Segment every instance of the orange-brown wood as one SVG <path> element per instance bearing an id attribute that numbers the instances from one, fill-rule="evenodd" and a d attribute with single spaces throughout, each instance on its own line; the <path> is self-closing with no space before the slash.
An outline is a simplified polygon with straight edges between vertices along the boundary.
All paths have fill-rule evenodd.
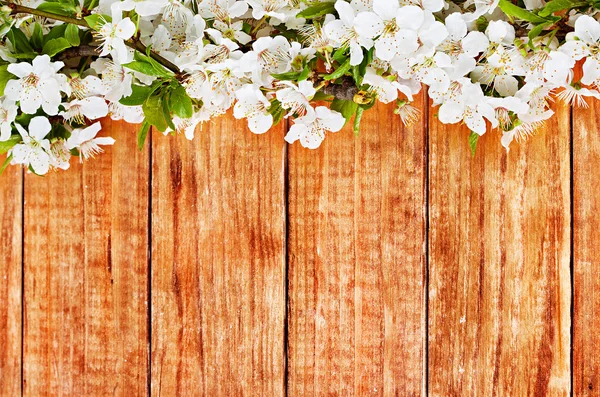
<path id="1" fill-rule="evenodd" d="M 424 295 L 425 265 L 425 192 L 426 170 L 425 119 L 410 128 L 404 128 L 390 105 L 377 107 L 365 113 L 359 137 L 354 137 L 350 126 L 337 133 L 329 133 L 321 147 L 313 151 L 303 148 L 297 143 L 289 148 L 289 274 L 288 396 L 354 395 L 415 396 L 424 395 L 424 353 L 425 315 Z"/>
<path id="2" fill-rule="evenodd" d="M 22 171 L 19 167 L 9 167 L 0 177 L 0 396 L 16 396 L 21 394 L 21 338 L 22 324 L 21 313 L 22 296 L 21 292 L 22 276 L 21 270 L 22 259 Z M 4 163 L 5 156 L 0 156 L 0 163 Z"/>
<path id="3" fill-rule="evenodd" d="M 191 143 L 182 136 L 164 137 L 156 132 L 153 137 L 152 216 L 152 396 L 282 396 L 284 391 L 285 251 L 284 151 L 283 128 L 278 127 L 259 137 L 249 132 L 243 121 L 236 121 L 230 116 L 224 116 L 196 131 L 196 138 Z"/>
<path id="4" fill-rule="evenodd" d="M 23 382 L 25 396 L 119 396 L 144 395 L 147 388 L 148 335 L 147 327 L 148 279 L 147 240 L 149 163 L 147 150 L 141 153 L 135 149 L 136 126 L 104 120 L 104 133 L 114 137 L 118 144 L 97 158 L 82 165 L 72 158 L 70 170 L 42 177 L 27 175 L 25 179 L 24 328 Z"/>
<path id="5" fill-rule="evenodd" d="M 563 105 L 541 131 L 522 144 L 513 143 L 508 156 L 501 146 L 497 132 L 488 132 L 479 141 L 475 157 L 471 158 L 468 142 L 469 129 L 453 126 L 444 126 L 432 116 L 430 120 L 430 225 L 429 342 L 429 391 L 432 396 L 568 396 L 570 391 L 570 182 L 570 139 L 569 110 Z"/>
<path id="6" fill-rule="evenodd" d="M 574 286 L 573 339 L 573 380 L 574 396 L 600 396 L 600 244 L 597 233 L 600 229 L 600 218 L 599 214 L 600 202 L 600 133 L 600 105 L 595 101 L 589 101 L 591 106 L 587 109 L 574 108 L 573 155 L 573 226 Z"/>

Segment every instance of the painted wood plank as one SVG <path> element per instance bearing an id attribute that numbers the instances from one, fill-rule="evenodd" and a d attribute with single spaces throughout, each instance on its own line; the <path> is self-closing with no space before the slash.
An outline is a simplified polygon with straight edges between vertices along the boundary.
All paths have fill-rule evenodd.
<path id="1" fill-rule="evenodd" d="M 26 175 L 25 182 L 24 335 L 24 396 L 66 396 L 145 395 L 147 388 L 148 337 L 147 320 L 148 240 L 147 236 L 149 159 L 147 150 L 139 152 L 136 146 L 136 127 L 107 120 L 103 122 L 106 134 L 115 137 L 117 144 L 83 166 L 74 158 L 70 170 L 41 177 Z"/>
<path id="2" fill-rule="evenodd" d="M 21 394 L 21 343 L 22 321 L 21 317 L 22 303 L 22 174 L 21 168 L 9 166 L 0 177 L 0 318 L 0 396 L 16 396 Z M 4 162 L 6 156 L 1 156 L 0 163 Z"/>
<path id="3" fill-rule="evenodd" d="M 471 158 L 467 138 L 469 133 L 467 128 L 441 125 L 432 115 L 430 122 L 430 212 L 429 358 L 430 396 L 568 396 L 570 391 L 570 131 L 568 107 L 562 106 L 543 129 L 525 143 L 512 145 L 508 156 L 501 146 L 498 132 L 489 132 L 480 139 L 475 157 Z"/>
<path id="4" fill-rule="evenodd" d="M 573 380 L 574 396 L 600 396 L 600 253 L 597 232 L 600 228 L 600 220 L 598 213 L 600 206 L 600 174 L 598 166 L 600 162 L 600 137 L 599 133 L 600 121 L 600 105 L 594 99 L 588 109 L 574 108 L 573 155 L 573 217 L 574 293 L 573 343 Z"/>
<path id="5" fill-rule="evenodd" d="M 152 396 L 194 395 L 211 396 L 282 396 L 284 391 L 285 253 L 284 149 L 283 126 L 260 136 L 250 133 L 243 121 L 236 121 L 230 116 L 223 116 L 197 132 L 194 141 L 187 141 L 183 136 L 169 137 L 154 134 L 152 200 Z"/>
<path id="6" fill-rule="evenodd" d="M 289 318 L 289 376 L 288 395 L 293 396 L 349 395 L 424 396 L 424 346 L 425 324 L 424 288 L 425 274 L 425 184 L 426 172 L 425 119 L 410 128 L 404 128 L 391 105 L 378 107 L 364 114 L 360 137 L 354 137 L 350 126 L 335 134 L 329 133 L 319 150 L 311 151 L 294 144 L 289 150 Z"/>

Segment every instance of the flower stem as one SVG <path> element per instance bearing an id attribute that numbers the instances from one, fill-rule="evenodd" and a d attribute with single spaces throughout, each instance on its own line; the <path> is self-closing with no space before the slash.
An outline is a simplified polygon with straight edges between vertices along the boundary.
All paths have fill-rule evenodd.
<path id="1" fill-rule="evenodd" d="M 67 23 L 77 25 L 91 29 L 91 28 L 84 19 L 75 18 L 58 14 L 48 12 L 12 3 L 5 4 L 12 10 L 12 14 L 25 14 L 34 15 Z M 168 69 L 177 74 L 181 74 L 179 68 L 174 64 L 153 51 L 150 51 L 150 56 L 155 60 Z M 135 38 L 124 42 L 126 45 L 133 49 L 146 54 L 148 48 Z"/>

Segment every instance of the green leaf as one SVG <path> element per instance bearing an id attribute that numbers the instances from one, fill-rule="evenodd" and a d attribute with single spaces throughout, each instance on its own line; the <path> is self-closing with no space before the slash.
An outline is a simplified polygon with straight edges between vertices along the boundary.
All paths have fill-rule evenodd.
<path id="1" fill-rule="evenodd" d="M 41 49 L 43 45 L 43 32 L 40 24 L 36 22 L 37 23 L 34 23 L 32 34 L 30 40 L 31 45 L 36 49 Z"/>
<path id="2" fill-rule="evenodd" d="M 476 148 L 479 137 L 480 136 L 476 133 L 472 131 L 471 131 L 470 135 L 468 139 L 469 144 L 471 151 L 472 157 L 474 157 L 475 156 Z"/>
<path id="3" fill-rule="evenodd" d="M 590 3 L 586 1 L 561 0 L 553 0 L 548 2 L 547 2 L 544 8 L 538 12 L 538 15 L 542 17 L 546 17 L 551 15 L 555 12 L 568 9 L 577 8 L 590 5 Z"/>
<path id="4" fill-rule="evenodd" d="M 68 24 L 63 24 L 53 27 L 44 37 L 44 44 L 48 42 L 50 40 L 57 38 L 64 37 L 67 25 Z"/>
<path id="5" fill-rule="evenodd" d="M 332 95 L 328 95 L 324 93 L 321 91 L 317 91 L 312 100 L 317 101 L 328 101 L 330 102 L 334 100 L 336 98 Z"/>
<path id="6" fill-rule="evenodd" d="M 343 76 L 349 71 L 351 67 L 350 63 L 350 59 L 347 60 L 341 65 L 332 73 L 328 75 L 322 77 L 326 80 L 334 80 Z"/>
<path id="7" fill-rule="evenodd" d="M 141 152 L 142 151 L 149 131 L 150 129 L 150 124 L 146 121 L 145 120 L 142 124 L 140 129 L 137 134 L 137 142 L 138 148 Z"/>
<path id="8" fill-rule="evenodd" d="M 172 130 L 176 132 L 176 128 L 173 122 L 171 112 L 169 105 L 169 95 L 166 95 L 168 96 L 162 98 L 161 102 L 162 106 L 163 115 L 168 127 Z"/>
<path id="9" fill-rule="evenodd" d="M 268 110 L 268 113 L 272 115 L 273 117 L 273 125 L 277 125 L 283 118 L 285 115 L 285 111 L 282 107 L 280 101 L 276 100 L 278 99 L 274 99 L 271 101 L 271 105 Z"/>
<path id="10" fill-rule="evenodd" d="M 71 45 L 67 39 L 60 37 L 62 38 L 58 38 L 50 40 L 43 46 L 42 52 L 52 57 L 57 54 L 71 47 Z"/>
<path id="11" fill-rule="evenodd" d="M 348 46 L 343 46 L 339 48 L 333 53 L 333 59 L 340 64 L 342 64 L 346 61 L 348 57 L 346 53 L 348 49 Z"/>
<path id="12" fill-rule="evenodd" d="M 162 99 L 160 95 L 155 95 L 150 97 L 146 100 L 142 106 L 142 109 L 145 117 L 145 121 L 154 126 L 161 132 L 164 132 L 167 128 L 167 123 L 164 116 L 163 112 L 162 103 Z"/>
<path id="13" fill-rule="evenodd" d="M 528 43 L 531 48 L 535 47 L 534 46 L 533 40 L 541 34 L 544 29 L 548 26 L 552 25 L 552 22 L 546 22 L 541 24 L 540 24 L 533 27 L 528 33 L 529 43 Z"/>
<path id="14" fill-rule="evenodd" d="M 132 61 L 132 62 L 124 64 L 122 65 L 125 67 L 138 72 L 151 76 L 161 76 L 159 75 L 151 64 L 147 62 L 137 61 Z"/>
<path id="15" fill-rule="evenodd" d="M 76 8 L 72 5 L 68 4 L 62 4 L 54 2 L 45 2 L 40 4 L 37 8 L 37 10 L 65 16 L 74 16 L 77 12 Z"/>
<path id="16" fill-rule="evenodd" d="M 112 20 L 111 16 L 105 15 L 95 14 L 91 14 L 91 15 L 84 17 L 84 19 L 90 28 L 94 30 L 98 30 L 107 22 L 111 22 Z"/>
<path id="17" fill-rule="evenodd" d="M 0 96 L 4 95 L 4 90 L 6 85 L 9 80 L 16 78 L 12 73 L 8 72 L 7 67 L 8 69 L 8 65 L 1 65 L 0 68 Z M 0 144 L 2 143 L 1 141 Z"/>
<path id="18" fill-rule="evenodd" d="M 512 3 L 508 0 L 500 0 L 499 6 L 504 13 L 515 18 L 538 24 L 542 23 L 547 22 L 546 18 L 541 17 L 534 13 L 517 6 Z"/>
<path id="19" fill-rule="evenodd" d="M 360 129 L 360 125 L 364 111 L 363 107 L 358 107 L 356 111 L 356 115 L 354 120 L 353 129 L 355 135 L 358 136 L 359 134 Z"/>
<path id="20" fill-rule="evenodd" d="M 27 37 L 19 28 L 14 27 L 7 33 L 7 37 L 13 45 L 16 52 L 26 53 L 30 52 L 34 52 L 34 50 L 31 46 Z"/>
<path id="21" fill-rule="evenodd" d="M 79 28 L 76 25 L 72 24 L 68 24 L 66 29 L 65 32 L 65 37 L 72 46 L 79 46 L 80 44 Z"/>
<path id="22" fill-rule="evenodd" d="M 348 123 L 349 119 L 356 113 L 358 106 L 355 102 L 348 100 L 342 100 L 335 98 L 331 104 L 331 110 L 339 111 Z"/>
<path id="23" fill-rule="evenodd" d="M 146 49 L 147 55 L 145 55 L 138 51 L 134 51 L 134 60 L 150 64 L 154 68 L 156 73 L 161 77 L 170 77 L 174 76 L 174 73 L 167 69 L 161 64 L 155 60 L 150 56 L 151 52 L 151 46 Z"/>
<path id="24" fill-rule="evenodd" d="M 19 135 L 12 135 L 8 140 L 0 142 L 0 154 L 3 154 L 7 152 L 17 144 L 21 142 L 23 138 Z"/>
<path id="25" fill-rule="evenodd" d="M 336 11 L 334 6 L 335 2 L 319 2 L 312 6 L 310 6 L 299 13 L 295 16 L 298 18 L 313 19 L 327 14 L 332 14 Z"/>
<path id="26" fill-rule="evenodd" d="M 288 73 L 272 74 L 272 76 L 276 79 L 282 81 L 294 81 L 298 80 L 301 74 L 301 72 L 286 72 Z"/>
<path id="27" fill-rule="evenodd" d="M 169 106 L 173 113 L 181 118 L 188 118 L 192 117 L 193 113 L 193 108 L 191 99 L 188 95 L 185 89 L 181 84 L 177 83 L 177 85 L 171 92 L 169 98 Z"/>
<path id="28" fill-rule="evenodd" d="M 130 96 L 122 98 L 119 102 L 126 106 L 138 106 L 143 104 L 150 96 L 156 90 L 157 86 L 144 86 L 140 85 L 132 84 L 132 93 Z"/>
<path id="29" fill-rule="evenodd" d="M 0 175 L 2 174 L 9 164 L 13 157 L 12 152 L 6 159 L 3 164 L 0 168 Z"/>

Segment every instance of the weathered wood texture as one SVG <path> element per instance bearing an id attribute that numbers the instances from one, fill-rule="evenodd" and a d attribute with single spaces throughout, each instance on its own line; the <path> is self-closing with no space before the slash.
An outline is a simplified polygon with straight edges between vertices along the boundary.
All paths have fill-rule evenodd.
<path id="1" fill-rule="evenodd" d="M 568 396 L 570 391 L 570 131 L 568 107 L 560 107 L 544 129 L 525 143 L 512 145 L 508 156 L 500 145 L 499 138 L 494 132 L 480 138 L 475 158 L 471 158 L 467 141 L 468 129 L 441 125 L 434 117 L 430 118 L 430 143 L 429 322 L 429 390 L 431 396 Z"/>
<path id="2" fill-rule="evenodd" d="M 284 153 L 283 128 L 276 128 L 265 135 L 257 136 L 248 131 L 244 123 L 225 116 L 197 131 L 195 139 L 191 143 L 182 136 L 164 137 L 155 132 L 153 140 L 152 214 L 152 396 L 196 395 L 213 396 L 280 396 L 284 394 L 285 248 Z"/>
<path id="3" fill-rule="evenodd" d="M 21 394 L 21 342 L 22 320 L 21 316 L 22 304 L 21 286 L 22 282 L 22 178 L 22 170 L 16 167 L 12 167 L 0 175 L 0 396 L 16 396 Z M 5 156 L 1 156 L 0 163 L 4 162 Z"/>
<path id="4" fill-rule="evenodd" d="M 137 127 L 105 120 L 105 128 L 119 143 L 94 160 L 82 165 L 73 160 L 69 172 L 57 172 L 42 178 L 30 174 L 25 177 L 24 306 L 23 387 L 25 396 L 74 396 L 143 395 L 147 387 L 148 335 L 147 324 L 148 280 L 147 240 L 149 162 L 147 152 L 134 151 Z"/>
<path id="5" fill-rule="evenodd" d="M 574 109 L 573 151 L 573 226 L 574 282 L 573 341 L 573 380 L 574 396 L 600 396 L 600 242 L 597 234 L 600 229 L 600 120 L 600 105 L 595 101 L 589 101 L 591 105 L 589 109 Z"/>
<path id="6" fill-rule="evenodd" d="M 416 396 L 424 393 L 425 273 L 425 209 L 426 153 L 424 121 L 410 128 L 403 128 L 391 106 L 380 106 L 374 111 L 365 113 L 359 138 L 354 136 L 349 126 L 337 134 L 330 133 L 319 150 L 311 151 L 296 145 L 289 147 L 289 242 L 288 391 L 290 396 L 355 395 Z"/>

